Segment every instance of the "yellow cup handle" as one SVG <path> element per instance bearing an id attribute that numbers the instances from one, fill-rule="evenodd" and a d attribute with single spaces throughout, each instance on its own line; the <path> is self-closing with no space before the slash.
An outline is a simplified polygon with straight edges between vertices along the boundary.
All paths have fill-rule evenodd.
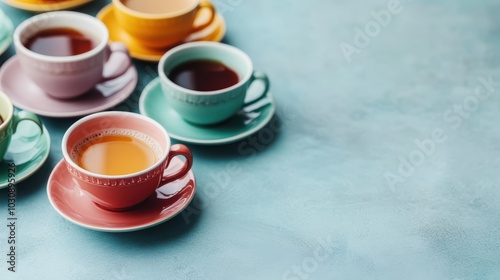
<path id="1" fill-rule="evenodd" d="M 202 30 L 207 27 L 214 21 L 216 13 L 215 7 L 214 6 L 210 1 L 206 0 L 202 0 L 199 5 L 196 14 L 193 30 L 195 32 Z M 198 21 L 200 15 L 203 11 L 204 10 L 209 10 L 210 14 L 210 15 L 209 19 L 205 22 L 200 24 Z"/>

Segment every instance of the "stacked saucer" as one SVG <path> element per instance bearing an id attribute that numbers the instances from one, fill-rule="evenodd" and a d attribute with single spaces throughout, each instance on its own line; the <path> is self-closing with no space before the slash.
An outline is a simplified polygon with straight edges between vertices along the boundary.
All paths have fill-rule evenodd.
<path id="1" fill-rule="evenodd" d="M 117 46 L 117 55 L 124 53 L 126 57 L 121 59 L 123 66 L 113 77 L 101 77 L 102 70 L 96 67 L 114 66 L 112 61 L 113 55 L 107 58 L 102 54 L 111 52 L 112 45 L 108 46 L 107 28 L 98 20 L 88 15 L 74 12 L 59 11 L 39 15 L 28 19 L 21 23 L 15 31 L 13 37 L 16 54 L 6 61 L 0 69 L 0 87 L 10 98 L 16 107 L 44 116 L 53 117 L 75 117 L 97 112 L 111 108 L 122 102 L 133 93 L 138 79 L 138 74 L 126 51 Z M 46 54 L 35 51 L 27 47 L 28 38 L 39 36 L 35 31 L 46 28 L 48 31 L 52 25 L 61 26 L 93 35 L 100 42 L 92 50 L 76 55 Z M 59 45 L 51 45 L 50 49 L 64 49 Z"/>
<path id="2" fill-rule="evenodd" d="M 10 19 L 6 16 L 2 10 L 0 10 L 0 54 L 2 54 L 7 50 L 10 45 L 12 41 L 13 30 L 14 30 L 13 24 Z"/>
<path id="3" fill-rule="evenodd" d="M 43 12 L 60 10 L 64 10 L 78 7 L 83 5 L 92 1 L 93 0 L 70 0 L 54 1 L 32 0 L 4 0 L 5 3 L 9 5 L 23 10 L 37 12 Z"/>
<path id="4" fill-rule="evenodd" d="M 201 145 L 222 145 L 239 141 L 257 132 L 270 122 L 276 110 L 276 106 L 273 98 L 270 93 L 266 99 L 256 104 L 241 110 L 242 114 L 238 114 L 226 121 L 215 125 L 207 126 L 202 126 L 196 125 L 185 120 L 173 109 L 163 93 L 160 83 L 160 79 L 156 77 L 143 91 L 139 103 L 139 109 L 141 113 L 156 120 L 168 130 L 172 138 L 176 139 L 183 142 Z"/>
<path id="5" fill-rule="evenodd" d="M 198 30 L 193 31 L 189 35 L 178 42 L 157 47 L 153 47 L 132 36 L 120 23 L 116 15 L 117 5 L 115 2 L 106 6 L 95 16 L 102 21 L 107 27 L 109 31 L 110 42 L 122 42 L 127 46 L 132 57 L 141 60 L 155 62 L 159 61 L 163 54 L 174 46 L 188 42 L 201 41 L 211 41 L 218 42 L 222 40 L 226 32 L 226 24 L 223 17 L 220 13 L 215 12 L 213 20 L 206 26 Z"/>

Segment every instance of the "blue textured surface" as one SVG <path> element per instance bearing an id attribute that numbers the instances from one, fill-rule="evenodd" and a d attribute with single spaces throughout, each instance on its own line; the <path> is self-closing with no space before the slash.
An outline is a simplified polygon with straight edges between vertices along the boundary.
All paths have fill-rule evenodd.
<path id="1" fill-rule="evenodd" d="M 94 232 L 69 223 L 52 210 L 46 195 L 46 182 L 51 169 L 61 157 L 60 144 L 62 133 L 74 120 L 43 119 L 51 134 L 53 143 L 49 160 L 37 174 L 18 186 L 18 272 L 9 273 L 6 266 L 6 226 L 0 228 L 0 279 L 319 279 L 490 279 L 500 279 L 500 194 L 498 169 L 500 157 L 498 119 L 500 115 L 500 5 L 498 1 L 402 0 L 386 26 L 374 25 L 372 13 L 386 9 L 395 0 L 355 1 L 244 1 L 217 0 L 229 27 L 225 41 L 246 51 L 253 60 L 256 68 L 266 71 L 270 77 L 278 109 L 273 123 L 256 135 L 238 143 L 219 147 L 191 146 L 195 157 L 194 171 L 198 181 L 199 193 L 187 212 L 160 226 L 139 232 L 116 234 Z M 118 109 L 136 110 L 139 93 L 155 75 L 156 64 L 136 62 L 141 74 L 137 92 Z M 16 24 L 32 15 L 1 4 L 4 10 Z M 95 1 L 78 10 L 94 14 L 108 1 Z M 0 221 L 5 225 L 7 192 L 0 192 Z M 374 37 L 363 43 L 355 29 L 367 27 Z M 338 46 L 357 47 L 348 60 Z M 2 62 L 14 53 L 12 47 L 2 57 Z"/>

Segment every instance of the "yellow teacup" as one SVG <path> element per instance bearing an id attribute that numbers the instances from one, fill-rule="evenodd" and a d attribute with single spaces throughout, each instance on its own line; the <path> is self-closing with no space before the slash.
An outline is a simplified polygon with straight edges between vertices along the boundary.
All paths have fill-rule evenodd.
<path id="1" fill-rule="evenodd" d="M 211 2 L 207 0 L 160 1 L 158 0 L 112 0 L 114 7 L 114 12 L 120 26 L 133 38 L 146 47 L 159 48 L 168 47 L 179 43 L 192 33 L 204 29 L 212 23 L 215 17 L 215 8 Z M 201 16 L 209 11 L 209 16 L 201 23 L 198 22 L 203 19 Z"/>

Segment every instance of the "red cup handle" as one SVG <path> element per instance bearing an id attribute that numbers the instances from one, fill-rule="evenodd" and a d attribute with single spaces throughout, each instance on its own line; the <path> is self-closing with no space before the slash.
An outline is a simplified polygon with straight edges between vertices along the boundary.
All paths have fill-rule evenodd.
<path id="1" fill-rule="evenodd" d="M 171 159 L 176 156 L 183 156 L 186 160 L 181 168 L 172 174 L 167 175 L 162 178 L 162 183 L 173 181 L 183 177 L 189 172 L 192 166 L 193 162 L 192 154 L 189 149 L 185 145 L 181 144 L 176 144 L 171 146 L 168 158 L 165 165 L 166 169 L 170 163 Z"/>

